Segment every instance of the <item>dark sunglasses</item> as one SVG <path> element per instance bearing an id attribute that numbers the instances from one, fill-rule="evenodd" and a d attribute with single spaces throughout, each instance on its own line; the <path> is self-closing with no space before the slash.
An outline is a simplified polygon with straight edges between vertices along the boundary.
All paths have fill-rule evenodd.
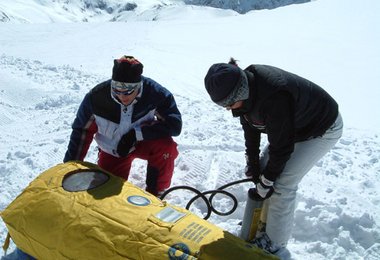
<path id="1" fill-rule="evenodd" d="M 125 83 L 113 81 L 111 83 L 111 90 L 113 95 L 130 95 L 137 89 L 141 86 L 141 82 L 133 83 Z"/>
<path id="2" fill-rule="evenodd" d="M 122 91 L 117 90 L 114 88 L 112 88 L 112 94 L 115 95 L 122 95 L 127 96 L 132 94 L 135 90 L 135 88 L 133 89 Z"/>

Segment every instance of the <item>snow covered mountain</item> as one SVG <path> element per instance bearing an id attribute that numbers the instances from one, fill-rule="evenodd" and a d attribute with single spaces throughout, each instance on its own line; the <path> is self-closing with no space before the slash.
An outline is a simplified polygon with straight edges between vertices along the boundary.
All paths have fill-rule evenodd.
<path id="1" fill-rule="evenodd" d="M 74 22 L 105 21 L 149 20 L 168 19 L 168 15 L 159 15 L 163 12 L 170 12 L 177 7 L 186 5 L 186 8 L 193 9 L 193 8 L 200 9 L 196 6 L 208 6 L 223 9 L 230 9 L 240 13 L 245 13 L 251 10 L 270 9 L 291 4 L 308 2 L 311 0 L 273 0 L 269 1 L 263 0 L 167 0 L 140 0 L 136 1 L 114 0 L 54 0 L 50 1 L 46 0 L 3 0 L 0 4 L 0 22 L 26 23 Z"/>
<path id="2" fill-rule="evenodd" d="M 283 6 L 300 3 L 310 2 L 310 0 L 184 0 L 185 3 L 188 4 L 208 6 L 225 9 L 231 9 L 236 11 L 240 13 L 245 13 L 252 10 L 272 9 Z"/>

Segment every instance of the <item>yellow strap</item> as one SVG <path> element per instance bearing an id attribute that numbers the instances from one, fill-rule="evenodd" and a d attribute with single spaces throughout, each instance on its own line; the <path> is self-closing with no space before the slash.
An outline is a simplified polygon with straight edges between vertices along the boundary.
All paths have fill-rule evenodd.
<path id="1" fill-rule="evenodd" d="M 11 237 L 8 231 L 7 236 L 5 240 L 3 245 L 3 249 L 6 256 L 6 254 L 10 244 L 10 239 Z"/>

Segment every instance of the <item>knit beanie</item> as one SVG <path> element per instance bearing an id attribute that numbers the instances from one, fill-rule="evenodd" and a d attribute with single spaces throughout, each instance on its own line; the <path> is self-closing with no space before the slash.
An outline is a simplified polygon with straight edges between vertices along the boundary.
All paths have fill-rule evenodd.
<path id="1" fill-rule="evenodd" d="M 112 75 L 112 80 L 120 82 L 129 83 L 134 83 L 139 82 L 143 79 L 141 77 L 143 70 L 143 65 L 136 59 L 132 56 L 127 56 L 125 55 L 119 59 L 115 59 L 114 62 L 113 70 Z"/>
<path id="2" fill-rule="evenodd" d="M 218 63 L 211 66 L 206 75 L 204 81 L 206 89 L 210 96 L 213 102 L 221 106 L 225 107 L 230 105 L 236 102 L 241 100 L 245 100 L 249 98 L 249 93 L 248 80 L 245 72 L 235 65 L 223 63 Z"/>

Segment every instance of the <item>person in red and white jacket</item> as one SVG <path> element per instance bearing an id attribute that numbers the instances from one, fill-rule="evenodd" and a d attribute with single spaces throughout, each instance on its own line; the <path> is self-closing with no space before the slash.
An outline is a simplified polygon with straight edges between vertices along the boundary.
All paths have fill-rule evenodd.
<path id="1" fill-rule="evenodd" d="M 181 116 L 172 93 L 155 81 L 147 77 L 142 76 L 143 68 L 142 63 L 132 56 L 124 56 L 119 59 L 115 59 L 111 79 L 101 83 L 89 91 L 84 98 L 79 108 L 75 119 L 72 125 L 72 131 L 67 151 L 64 158 L 64 162 L 75 160 L 83 161 L 94 138 L 99 148 L 98 165 L 108 171 L 127 180 L 130 172 L 132 162 L 136 157 L 147 161 L 146 190 L 155 195 L 159 195 L 170 186 L 174 168 L 174 162 L 178 154 L 177 145 L 171 137 L 180 135 L 182 124 Z"/>

